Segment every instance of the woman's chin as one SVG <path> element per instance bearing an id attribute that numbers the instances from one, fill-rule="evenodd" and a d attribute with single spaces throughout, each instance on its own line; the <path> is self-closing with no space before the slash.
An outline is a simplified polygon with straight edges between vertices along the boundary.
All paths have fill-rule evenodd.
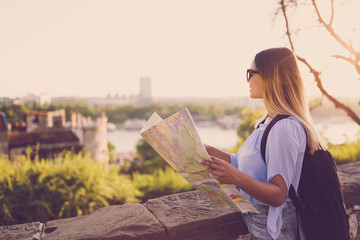
<path id="1" fill-rule="evenodd" d="M 250 94 L 250 98 L 253 99 L 260 99 L 263 97 L 256 95 L 255 95 L 251 93 Z"/>

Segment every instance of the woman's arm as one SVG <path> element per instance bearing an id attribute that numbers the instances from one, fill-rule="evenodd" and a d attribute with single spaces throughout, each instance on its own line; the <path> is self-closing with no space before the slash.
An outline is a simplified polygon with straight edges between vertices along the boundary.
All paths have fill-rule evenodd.
<path id="1" fill-rule="evenodd" d="M 212 146 L 204 144 L 206 150 L 210 156 L 213 156 L 217 158 L 227 162 L 230 163 L 231 161 L 230 154 L 220 150 Z"/>
<path id="2" fill-rule="evenodd" d="M 269 183 L 262 182 L 255 179 L 240 171 L 231 165 L 226 162 L 220 160 L 215 157 L 212 157 L 213 162 L 207 161 L 200 162 L 208 167 L 208 171 L 212 173 L 215 178 L 221 182 L 231 184 L 235 184 L 244 191 L 254 198 L 262 202 L 276 207 L 281 205 L 285 200 L 287 193 L 287 188 L 284 179 L 279 175 L 274 176 Z"/>

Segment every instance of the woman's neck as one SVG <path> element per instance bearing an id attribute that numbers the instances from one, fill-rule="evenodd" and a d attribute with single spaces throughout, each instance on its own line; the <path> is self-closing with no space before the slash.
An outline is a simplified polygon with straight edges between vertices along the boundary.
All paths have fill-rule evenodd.
<path id="1" fill-rule="evenodd" d="M 267 124 L 271 122 L 273 118 L 271 115 L 268 115 L 265 120 L 266 125 Z"/>
<path id="2" fill-rule="evenodd" d="M 267 115 L 267 117 L 265 121 L 265 123 L 268 123 L 272 121 L 272 119 L 276 117 L 278 115 L 275 113 L 270 113 L 268 110 Z"/>

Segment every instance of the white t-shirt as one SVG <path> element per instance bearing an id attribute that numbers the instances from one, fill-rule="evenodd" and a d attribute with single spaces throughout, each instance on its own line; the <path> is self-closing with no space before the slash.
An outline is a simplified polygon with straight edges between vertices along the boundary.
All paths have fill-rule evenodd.
<path id="1" fill-rule="evenodd" d="M 267 139 L 265 155 L 266 157 L 266 165 L 261 156 L 261 141 L 264 131 L 268 124 L 260 124 L 246 140 L 239 150 L 237 154 L 231 154 L 231 164 L 246 174 L 262 182 L 269 182 L 276 175 L 281 175 L 285 182 L 288 190 L 292 184 L 297 191 L 299 183 L 302 165 L 306 144 L 306 134 L 301 122 L 292 117 L 278 121 L 271 129 Z M 275 239 L 279 236 L 282 224 L 282 209 L 285 205 L 287 200 L 291 201 L 288 195 L 284 203 L 278 207 L 270 206 L 267 221 L 267 229 L 270 235 Z M 246 193 L 240 190 L 243 195 L 254 205 L 267 205 L 250 196 Z"/>

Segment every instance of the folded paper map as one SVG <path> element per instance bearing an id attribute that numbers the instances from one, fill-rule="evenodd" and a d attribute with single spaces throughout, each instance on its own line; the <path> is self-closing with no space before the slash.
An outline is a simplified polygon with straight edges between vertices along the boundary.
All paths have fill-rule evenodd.
<path id="1" fill-rule="evenodd" d="M 184 108 L 164 120 L 156 113 L 153 113 L 144 126 L 140 134 L 153 148 L 159 155 L 163 158 L 183 177 L 197 189 L 204 193 L 208 197 L 216 204 L 221 207 L 225 207 L 234 208 L 243 212 L 258 212 L 241 194 L 235 185 L 223 184 L 219 182 L 207 171 L 207 167 L 199 163 L 200 160 L 205 160 L 212 161 L 206 150 L 204 145 L 201 140 L 193 119 L 188 109 Z"/>

